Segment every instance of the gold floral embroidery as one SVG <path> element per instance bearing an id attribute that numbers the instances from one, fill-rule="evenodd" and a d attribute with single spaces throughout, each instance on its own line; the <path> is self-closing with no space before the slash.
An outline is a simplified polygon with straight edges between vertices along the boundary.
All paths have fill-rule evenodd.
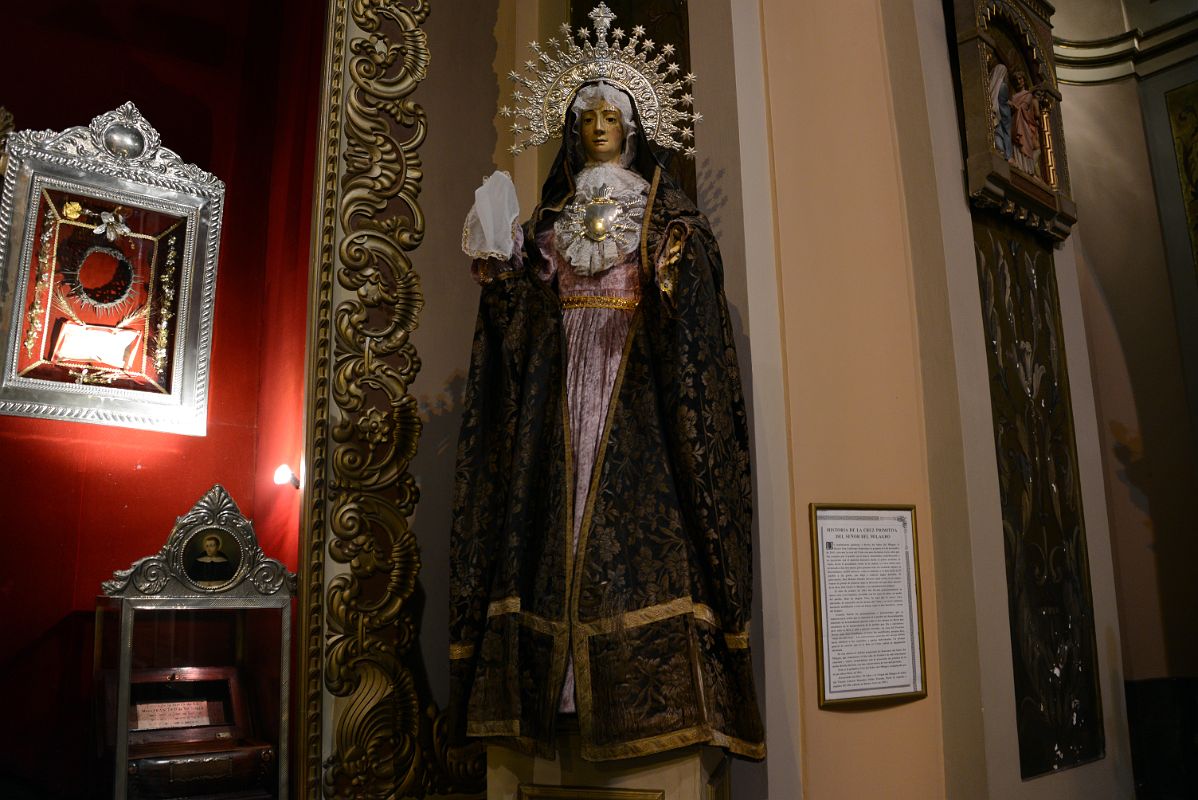
<path id="1" fill-rule="evenodd" d="M 562 309 L 594 308 L 624 310 L 635 310 L 639 302 L 636 298 L 626 298 L 603 296 L 572 295 L 561 297 Z"/>

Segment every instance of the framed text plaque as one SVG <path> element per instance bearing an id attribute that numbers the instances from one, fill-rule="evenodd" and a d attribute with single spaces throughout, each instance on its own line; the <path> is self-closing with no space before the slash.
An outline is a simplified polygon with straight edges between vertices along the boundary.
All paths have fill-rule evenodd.
<path id="1" fill-rule="evenodd" d="M 811 504 L 811 517 L 816 618 L 819 641 L 819 704 L 821 708 L 848 703 L 926 697 L 918 560 L 914 506 L 854 506 Z"/>
<path id="2" fill-rule="evenodd" d="M 61 131 L 19 131 L 9 136 L 0 215 L 0 339 L 4 365 L 0 376 L 0 413 L 125 426 L 196 435 L 205 434 L 211 325 L 224 190 L 222 182 L 162 146 L 158 134 L 130 102 L 94 119 L 90 126 Z"/>

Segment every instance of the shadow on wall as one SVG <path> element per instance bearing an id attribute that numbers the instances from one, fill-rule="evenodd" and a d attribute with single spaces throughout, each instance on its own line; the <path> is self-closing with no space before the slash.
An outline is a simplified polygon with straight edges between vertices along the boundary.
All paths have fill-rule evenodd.
<path id="1" fill-rule="evenodd" d="M 718 240 L 722 238 L 723 230 L 722 212 L 728 207 L 729 199 L 723 187 L 726 179 L 726 170 L 722 168 L 718 169 L 714 167 L 710 158 L 704 158 L 698 169 L 697 176 L 697 191 L 702 210 L 707 217 L 713 232 Z"/>
<path id="2" fill-rule="evenodd" d="M 1111 421 L 1110 431 L 1115 443 L 1112 449 L 1119 465 L 1117 472 L 1119 479 L 1129 490 L 1129 495 L 1135 507 L 1147 516 L 1150 512 L 1147 488 L 1149 480 L 1148 469 L 1144 457 L 1143 442 L 1141 436 L 1118 421 Z M 1151 527 L 1150 517 L 1145 524 Z"/>
<path id="3" fill-rule="evenodd" d="M 418 639 L 431 696 L 441 709 L 448 703 L 448 610 L 449 602 L 447 572 L 457 445 L 460 429 L 466 378 L 462 371 L 453 371 L 443 385 L 432 394 L 417 396 L 419 413 L 423 426 L 417 452 L 409 469 L 417 478 L 420 496 L 413 527 L 420 543 L 422 568 L 418 586 L 425 606 L 413 615 L 419 629 Z M 424 576 L 432 576 L 433 580 L 426 582 Z"/>
<path id="4" fill-rule="evenodd" d="M 0 796 L 8 800 L 61 800 L 89 796 L 89 787 L 103 786 L 102 772 L 96 762 L 93 746 L 91 652 L 93 641 L 93 614 L 87 611 L 73 611 L 65 616 L 14 657 L 0 665 L 0 681 L 11 690 L 5 694 L 6 714 L 14 724 L 6 725 L 7 735 L 0 737 L 4 754 L 0 761 Z M 31 735 L 25 722 L 39 719 L 54 720 L 53 735 L 49 740 L 39 735 Z"/>
<path id="5" fill-rule="evenodd" d="M 1162 678 L 1142 681 L 1131 681 L 1126 684 L 1126 697 L 1136 795 L 1139 800 L 1187 800 L 1198 796 L 1198 678 Z"/>

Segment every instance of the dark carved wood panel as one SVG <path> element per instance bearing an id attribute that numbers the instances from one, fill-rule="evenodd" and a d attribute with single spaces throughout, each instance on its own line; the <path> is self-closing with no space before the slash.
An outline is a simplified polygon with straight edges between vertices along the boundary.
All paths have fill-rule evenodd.
<path id="1" fill-rule="evenodd" d="M 1021 772 L 1025 779 L 1103 757 L 1104 739 L 1085 528 L 1077 467 L 1077 454 L 1053 257 L 1044 241 L 1023 227 L 993 213 L 974 211 L 974 238 L 986 342 L 1002 513 Z"/>
<path id="2" fill-rule="evenodd" d="M 1093 609 L 1075 439 L 1051 243 L 1068 238 L 1077 212 L 1072 200 L 1051 42 L 1051 6 L 1041 0 L 945 0 L 944 7 L 956 78 L 967 190 L 971 206 L 987 355 L 1002 516 L 1020 769 L 1025 779 L 1103 757 L 1104 744 Z"/>

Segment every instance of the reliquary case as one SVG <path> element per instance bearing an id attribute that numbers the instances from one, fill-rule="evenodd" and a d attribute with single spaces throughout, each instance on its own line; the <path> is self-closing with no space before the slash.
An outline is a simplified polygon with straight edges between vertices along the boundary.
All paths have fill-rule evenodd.
<path id="1" fill-rule="evenodd" d="M 0 381 L 0 413 L 201 435 L 205 434 L 209 363 L 216 270 L 225 187 L 221 181 L 162 146 L 160 136 L 131 102 L 93 119 L 90 125 L 60 132 L 24 130 L 9 135 L 0 212 L 0 346 L 4 361 Z"/>

